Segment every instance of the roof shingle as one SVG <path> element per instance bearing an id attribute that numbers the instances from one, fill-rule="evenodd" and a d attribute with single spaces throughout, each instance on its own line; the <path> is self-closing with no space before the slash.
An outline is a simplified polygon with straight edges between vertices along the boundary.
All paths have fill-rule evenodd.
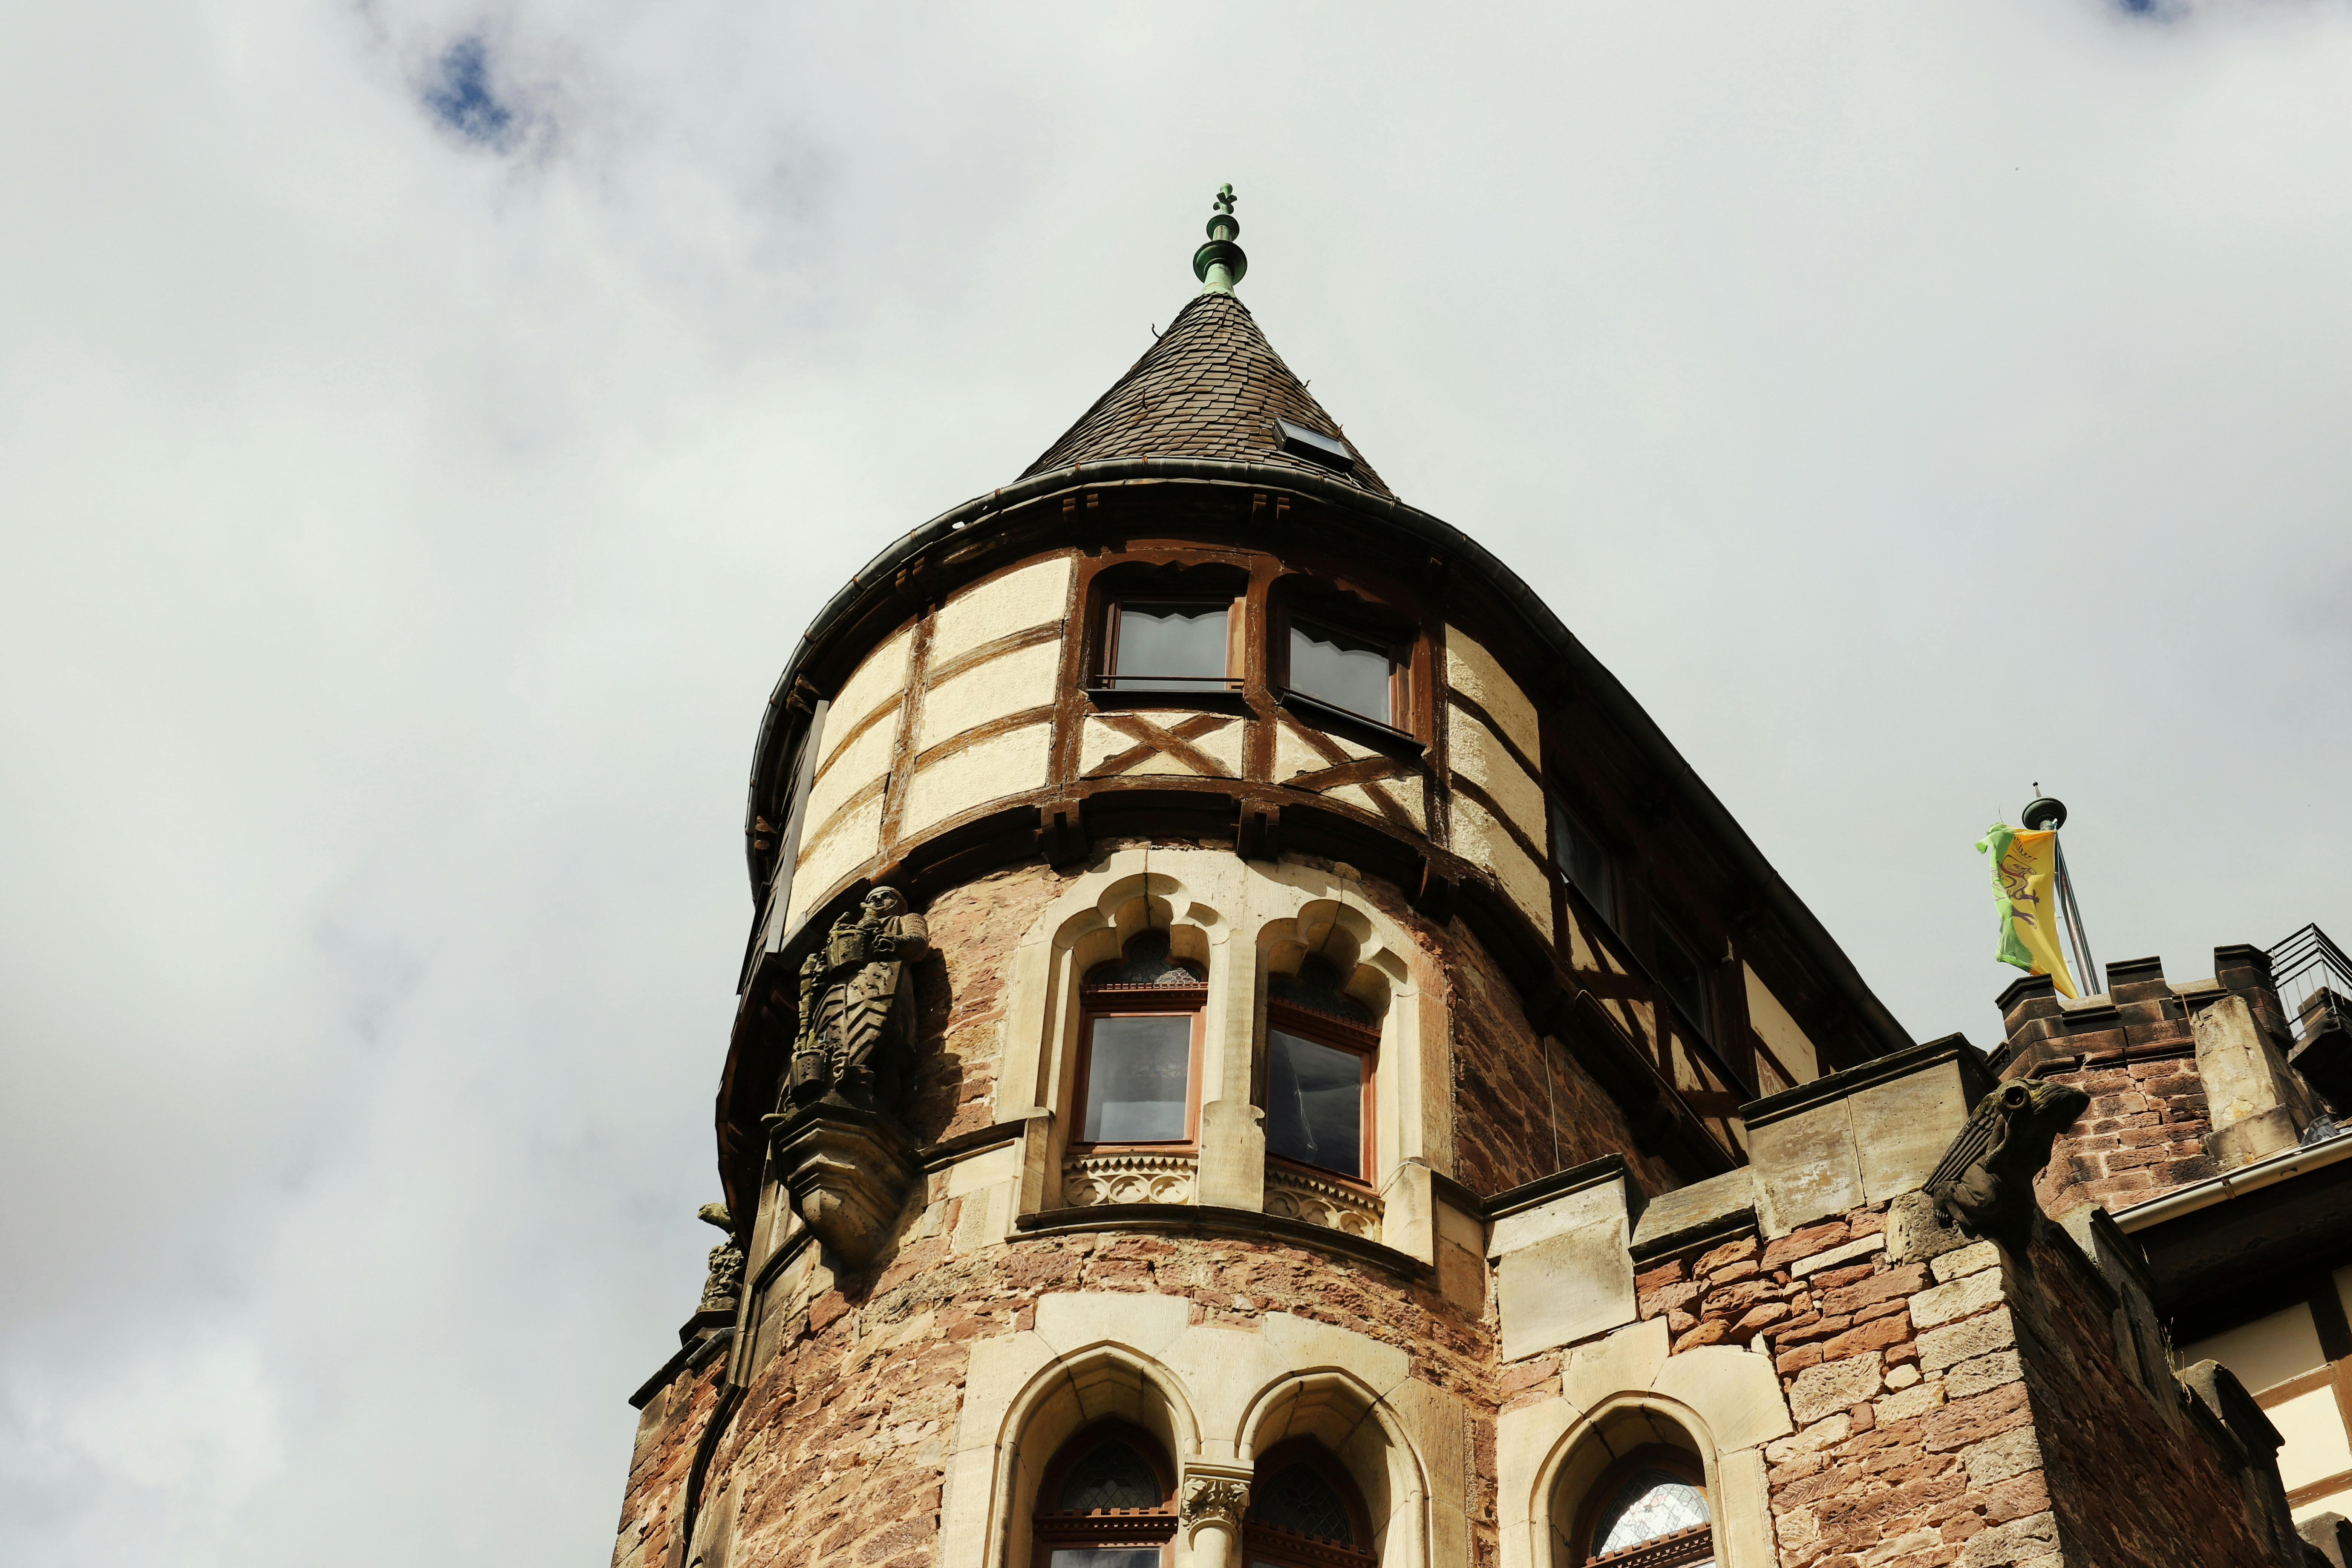
<path id="1" fill-rule="evenodd" d="M 1150 350 L 1066 432 L 1023 473 L 1022 478 L 1109 458 L 1168 457 L 1236 460 L 1329 476 L 1333 468 L 1284 449 L 1277 417 L 1344 440 L 1341 430 L 1269 345 L 1245 306 L 1230 292 L 1204 292 L 1190 301 Z M 1376 495 L 1394 495 L 1359 453 L 1353 469 L 1338 476 Z"/>

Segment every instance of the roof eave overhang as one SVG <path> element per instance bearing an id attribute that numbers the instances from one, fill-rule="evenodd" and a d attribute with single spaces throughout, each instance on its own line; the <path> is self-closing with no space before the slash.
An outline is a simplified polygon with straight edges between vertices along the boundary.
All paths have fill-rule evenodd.
<path id="1" fill-rule="evenodd" d="M 771 797 L 802 727 L 790 699 L 797 682 L 836 629 L 866 618 L 909 566 L 943 542 L 1009 512 L 1069 491 L 1124 483 L 1186 481 L 1286 491 L 1355 511 L 1441 553 L 1453 570 L 1475 573 L 1519 616 L 1528 633 L 1561 662 L 1654 770 L 1660 785 L 1748 882 L 1789 938 L 1849 1010 L 1857 1032 L 1888 1052 L 1914 1043 L 1834 941 L 1633 697 L 1517 574 L 1476 541 L 1444 521 L 1400 500 L 1365 491 L 1339 478 L 1272 465 L 1215 459 L 1136 458 L 1080 464 L 1033 476 L 971 500 L 908 531 L 872 559 L 824 606 L 794 649 L 767 704 L 755 752 L 746 823 L 747 840 L 762 811 L 780 805 Z M 761 898 L 768 868 L 752 850 L 751 870 L 754 900 Z"/>

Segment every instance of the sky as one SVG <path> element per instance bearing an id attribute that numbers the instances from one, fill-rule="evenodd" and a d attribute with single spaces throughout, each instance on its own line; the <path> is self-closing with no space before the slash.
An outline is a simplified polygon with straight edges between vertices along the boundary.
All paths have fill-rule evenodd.
<path id="1" fill-rule="evenodd" d="M 2314 921 L 2347 939 L 2352 407 L 2352 9 L 2343 4 L 1654 6 L 805 5 L 555 0 L 8 0 L 0 71 L 0 1562 L 111 1565 L 582 1564 L 610 1554 L 634 1422 L 625 1396 L 663 1361 L 698 1290 L 716 1185 L 709 1119 L 750 905 L 740 833 L 751 748 L 769 687 L 817 606 L 890 537 L 1019 473 L 1182 306 L 1212 191 L 1234 184 L 1259 323 L 1392 486 L 1509 561 L 1644 703 L 1914 1035 L 1999 1037 L 1989 883 L 1971 842 L 2041 785 L 2070 803 L 2069 851 L 2099 957 L 2162 956 L 2176 979 Z"/>

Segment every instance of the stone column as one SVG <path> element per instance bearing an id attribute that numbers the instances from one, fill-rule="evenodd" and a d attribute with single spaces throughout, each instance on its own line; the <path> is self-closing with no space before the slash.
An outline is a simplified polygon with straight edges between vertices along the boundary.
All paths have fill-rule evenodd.
<path id="1" fill-rule="evenodd" d="M 1181 1528 L 1192 1568 L 1238 1568 L 1238 1547 L 1247 1507 L 1252 1468 L 1194 1464 L 1187 1467 L 1181 1499 Z"/>

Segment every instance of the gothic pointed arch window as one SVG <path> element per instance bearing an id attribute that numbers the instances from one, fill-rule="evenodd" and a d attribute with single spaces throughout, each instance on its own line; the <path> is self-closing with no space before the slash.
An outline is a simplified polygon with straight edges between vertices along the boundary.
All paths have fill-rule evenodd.
<path id="1" fill-rule="evenodd" d="M 1160 1444 L 1144 1429 L 1110 1420 L 1083 1429 L 1062 1447 L 1044 1473 L 1033 1521 L 1034 1568 L 1167 1568 L 1177 1520 L 1173 1472 Z"/>
<path id="2" fill-rule="evenodd" d="M 1704 1474 L 1696 1456 L 1679 1447 L 1660 1444 L 1638 1447 L 1609 1466 L 1590 1489 L 1578 1522 L 1570 1563 L 1579 1568 L 1596 1563 L 1611 1568 L 1713 1568 L 1717 1562 L 1711 1507 Z"/>
<path id="3" fill-rule="evenodd" d="M 1370 1521 L 1360 1494 L 1342 1467 L 1316 1444 L 1303 1440 L 1276 1446 L 1257 1461 L 1244 1527 L 1244 1568 L 1375 1568 Z"/>
<path id="4" fill-rule="evenodd" d="M 1075 1087 L 1073 1146 L 1084 1148 L 1191 1145 L 1197 1136 L 1205 977 L 1194 965 L 1172 956 L 1167 932 L 1148 931 L 1129 941 L 1119 959 L 1094 965 L 1081 983 L 1080 1037 Z"/>
<path id="5" fill-rule="evenodd" d="M 1312 953 L 1303 960 L 1295 974 L 1272 976 L 1268 987 L 1267 1047 L 1261 1089 L 1269 1156 L 1356 1184 L 1370 1184 L 1373 1175 L 1374 1078 L 1379 1037 L 1373 1015 L 1345 990 L 1336 966 Z"/>

